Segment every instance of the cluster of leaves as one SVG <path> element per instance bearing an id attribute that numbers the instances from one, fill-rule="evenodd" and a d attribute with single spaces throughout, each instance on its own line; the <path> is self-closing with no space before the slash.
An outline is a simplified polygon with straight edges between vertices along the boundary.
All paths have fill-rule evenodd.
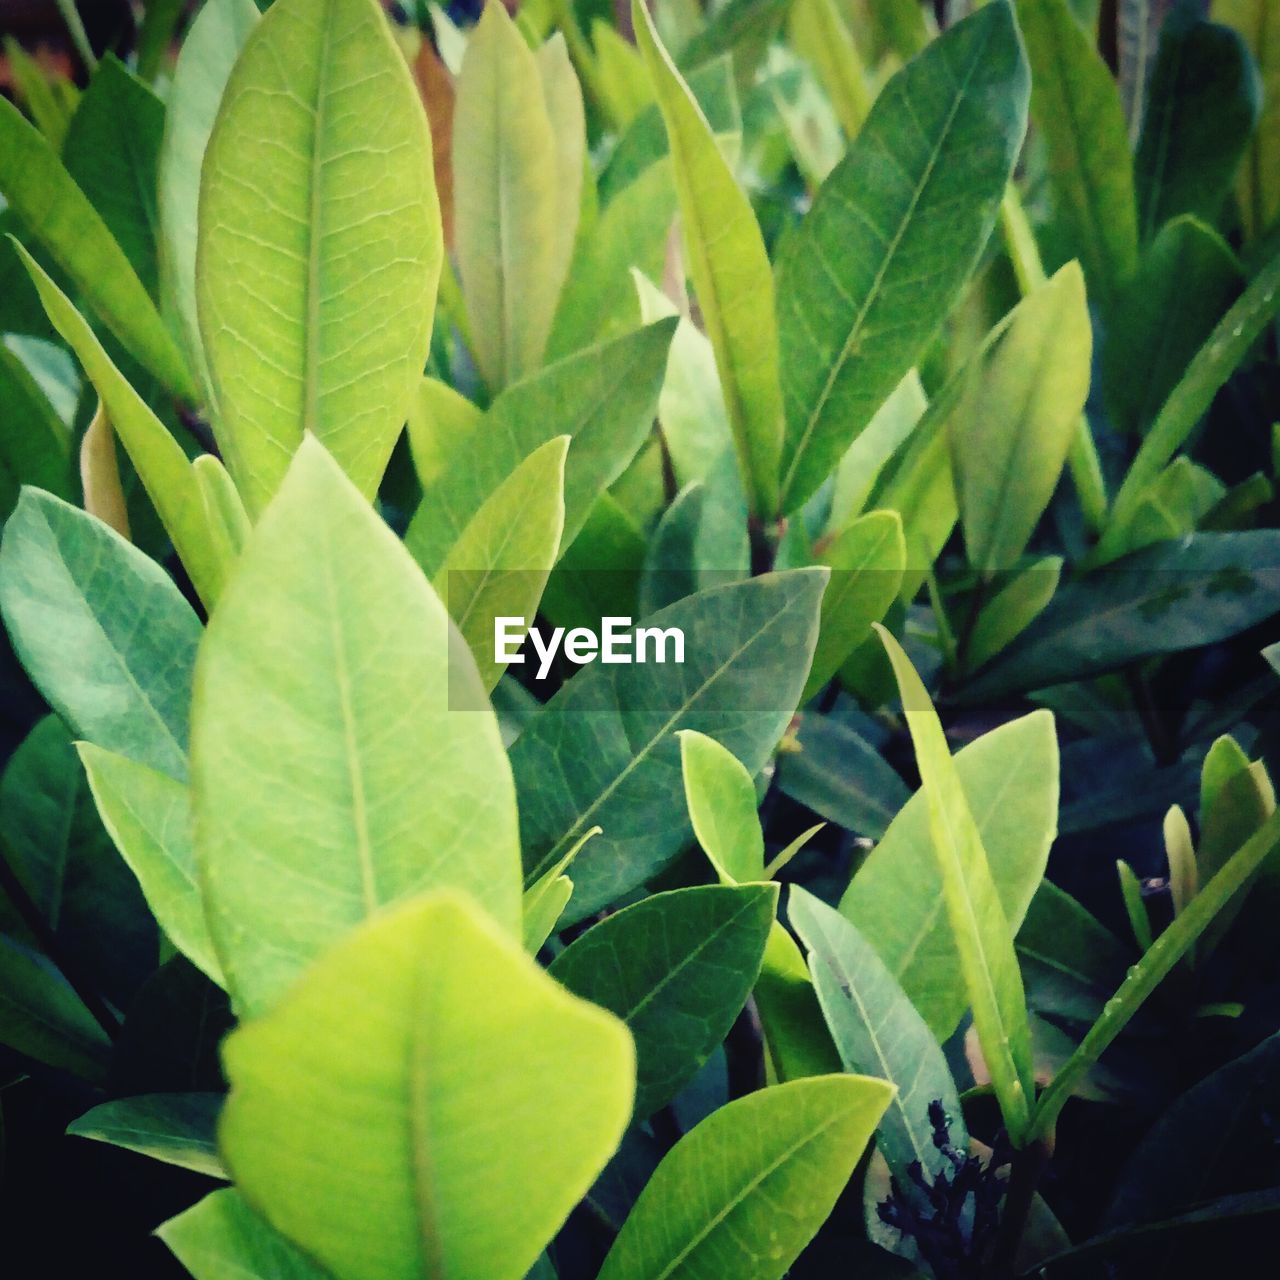
<path id="1" fill-rule="evenodd" d="M 778 1280 L 786 1274 L 963 1277 L 1198 1266 L 1195 1242 L 1280 1207 L 1275 909 L 1280 902 L 1278 651 L 1264 631 L 1280 608 L 1275 349 L 1280 293 L 1280 33 L 1263 0 L 1177 5 L 1087 0 L 995 0 L 942 23 L 914 0 L 663 0 L 614 15 L 586 0 L 388 14 L 372 0 L 205 1 L 167 64 L 184 5 L 154 0 L 131 57 L 96 56 L 68 3 L 88 78 L 83 92 L 8 45 L 19 106 L 0 100 L 0 503 L 0 590 L 16 746 L 0 780 L 0 1068 L 14 1092 L 72 1078 L 94 1093 L 70 1131 L 226 1182 L 158 1232 L 196 1280 L 522 1280 Z M 585 668 L 521 684 L 493 652 L 494 617 L 538 617 L 562 627 L 642 614 L 685 633 L 684 663 Z"/>

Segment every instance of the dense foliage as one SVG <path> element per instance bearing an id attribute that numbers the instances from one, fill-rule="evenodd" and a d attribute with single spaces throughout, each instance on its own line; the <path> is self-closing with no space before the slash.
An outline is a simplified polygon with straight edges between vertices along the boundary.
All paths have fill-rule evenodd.
<path id="1" fill-rule="evenodd" d="M 676 0 L 381 7 L 373 0 L 150 0 L 110 51 L 61 3 L 80 71 L 70 79 L 6 42 L 14 101 L 0 98 L 0 573 L 7 761 L 0 776 L 0 1111 L 6 1127 L 4 1258 L 24 1275 L 184 1275 L 203 1280 L 767 1280 L 837 1277 L 1196 1276 L 1249 1263 L 1280 1206 L 1280 823 L 1270 774 L 1280 765 L 1280 424 L 1280 23 L 1270 0 L 974 0 Z M 607 619 L 644 619 L 675 659 L 584 661 L 575 644 Z M 519 667 L 494 647 L 502 619 L 529 635 Z"/>

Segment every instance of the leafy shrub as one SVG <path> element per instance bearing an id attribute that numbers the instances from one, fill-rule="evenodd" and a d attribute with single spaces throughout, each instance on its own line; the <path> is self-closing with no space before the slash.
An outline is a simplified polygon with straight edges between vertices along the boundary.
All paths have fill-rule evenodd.
<path id="1" fill-rule="evenodd" d="M 148 2 L 135 44 L 104 54 L 63 4 L 85 71 L 83 90 L 7 45 L 18 105 L 0 101 L 0 384 L 8 761 L 0 781 L 0 1032 L 16 1257 L 40 1244 L 40 1274 L 79 1274 L 77 1226 L 40 1203 L 63 1168 L 87 1186 L 84 1236 L 116 1241 L 127 1273 L 269 1280 L 489 1280 L 1190 1274 L 1248 1261 L 1280 1199 L 1276 757 L 1280 544 L 1274 499 L 1280 287 L 1280 53 L 1263 0 L 1171 5 L 1031 0 L 980 5 L 774 0 L 622 7 L 529 0 L 517 13 L 325 0 L 206 0 L 167 59 L 185 6 Z M 624 660 L 608 662 L 609 626 L 643 618 Z"/>

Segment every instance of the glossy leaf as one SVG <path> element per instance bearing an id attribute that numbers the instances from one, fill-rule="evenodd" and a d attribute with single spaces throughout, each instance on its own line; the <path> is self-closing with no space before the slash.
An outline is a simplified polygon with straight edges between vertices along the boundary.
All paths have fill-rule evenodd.
<path id="1" fill-rule="evenodd" d="M 191 464 L 177 441 L 111 360 L 87 323 L 48 275 L 22 247 L 17 248 L 52 323 L 75 352 L 104 404 L 109 418 L 204 604 L 211 606 L 219 591 L 228 566 L 210 540 Z"/>
<path id="2" fill-rule="evenodd" d="M 1017 1147 L 1024 1144 L 1034 1096 L 1030 1040 L 1023 989 L 1009 922 L 998 895 L 982 837 L 932 703 L 912 664 L 891 634 L 876 625 L 895 672 L 920 772 L 929 818 L 929 833 L 941 877 L 942 894 L 979 1040 L 1011 1142 Z"/>
<path id="3" fill-rule="evenodd" d="M 929 1107 L 938 1102 L 953 1125 L 953 1142 L 963 1150 L 966 1137 L 958 1093 L 936 1038 L 870 944 L 844 916 L 798 886 L 789 897 L 788 914 L 807 949 L 810 968 L 821 1005 L 846 1070 L 884 1079 L 896 1089 L 878 1129 L 878 1148 L 903 1187 L 912 1186 L 907 1170 L 914 1161 L 932 1181 L 950 1165 L 933 1141 Z"/>
<path id="4" fill-rule="evenodd" d="M 1136 267 L 1138 247 L 1137 214 L 1132 163 L 1125 119 L 1117 87 L 1092 38 L 1072 12 L 1068 0 L 1015 0 L 1014 4 L 1032 68 L 1032 118 L 1044 137 L 1057 228 L 1064 241 L 1063 257 L 1077 257 L 1083 265 L 1089 297 L 1107 310 L 1114 300 L 1116 290 Z"/>
<path id="5" fill-rule="evenodd" d="M 882 1082 L 854 1076 L 820 1076 L 763 1089 L 722 1107 L 687 1134 L 664 1159 L 640 1195 L 600 1270 L 600 1280 L 689 1280 L 703 1275 L 734 1276 L 742 1280 L 779 1280 L 828 1216 L 891 1097 L 891 1088 Z"/>
<path id="6" fill-rule="evenodd" d="M 940 1041 L 954 1031 L 969 1001 L 944 905 L 941 873 L 930 847 L 930 830 L 926 796 L 918 791 L 906 804 L 853 878 L 839 907 L 875 949 Z M 985 734 L 956 754 L 954 766 L 979 834 L 1006 923 L 1015 933 L 1041 881 L 1058 822 L 1058 752 L 1053 717 L 1039 710 Z"/>
<path id="7" fill-rule="evenodd" d="M 255 25 L 229 79 L 205 154 L 199 208 L 200 269 L 196 276 L 198 315 L 214 388 L 223 457 L 251 515 L 257 516 L 278 486 L 305 432 L 317 436 L 367 497 L 378 485 L 423 370 L 443 249 L 427 124 L 413 81 L 379 6 L 368 0 L 329 0 L 319 9 L 309 0 L 281 0 Z"/>
<path id="8" fill-rule="evenodd" d="M 783 455 L 782 507 L 795 512 L 814 492 L 912 366 L 953 305 L 989 235 L 1025 131 L 1028 77 L 1016 26 L 1007 5 L 991 5 L 952 28 L 895 77 L 880 94 L 863 129 L 815 197 L 813 207 L 783 247 L 778 266 L 779 335 L 787 427 Z"/>
<path id="9" fill-rule="evenodd" d="M 328 1280 L 328 1274 L 298 1248 L 287 1241 L 258 1216 L 236 1189 L 224 1189 L 207 1196 L 193 1207 L 162 1224 L 156 1233 L 196 1280 L 243 1280 L 268 1276 L 273 1280 Z"/>
<path id="10" fill-rule="evenodd" d="M 82 742 L 78 749 L 99 814 L 119 854 L 138 881 L 150 909 L 171 943 L 218 985 L 225 985 L 212 943 L 199 890 L 191 830 L 191 807 L 188 789 L 175 779 L 119 754 Z"/>
<path id="11" fill-rule="evenodd" d="M 473 655 L 485 689 L 491 691 L 506 668 L 494 656 L 494 629 L 497 616 L 533 619 L 549 574 L 558 556 L 564 515 L 564 471 L 569 438 L 561 435 L 539 447 L 506 478 L 472 517 L 434 576 L 433 583 Z"/>
<path id="12" fill-rule="evenodd" d="M 659 41 L 646 6 L 636 2 L 631 16 L 667 128 L 690 275 L 715 356 L 751 511 L 771 516 L 777 501 L 778 469 L 783 430 L 773 278 L 763 241 L 750 201 L 735 180 L 695 99 Z"/>
<path id="13" fill-rule="evenodd" d="M 818 641 L 802 700 L 812 697 L 833 677 L 850 654 L 870 636 L 872 623 L 880 621 L 899 595 L 907 556 L 900 515 L 892 511 L 876 511 L 854 520 L 823 549 L 817 560 L 833 571 L 823 600 Z"/>
<path id="14" fill-rule="evenodd" d="M 1061 557 L 1049 556 L 1037 560 L 1008 576 L 996 593 L 982 609 L 970 634 L 964 655 L 966 663 L 973 668 L 981 667 L 1009 646 L 1047 607 L 1058 588 L 1063 563 Z"/>
<path id="15" fill-rule="evenodd" d="M 196 310 L 196 263 L 199 185 L 204 156 L 226 84 L 240 52 L 259 16 L 254 0 L 207 0 L 191 23 L 178 57 L 167 99 L 158 169 L 158 209 L 161 250 L 161 286 L 166 305 L 179 320 L 182 338 L 191 360 L 208 382 Z"/>
<path id="16" fill-rule="evenodd" d="M 201 628 L 193 611 L 161 568 L 100 522 L 48 494 L 25 489 L 0 545 L 0 601 L 9 635 L 32 680 L 76 735 L 179 779 L 185 778 L 188 716 L 193 665 Z"/>
<path id="17" fill-rule="evenodd" d="M 73 1122 L 67 1129 L 68 1135 L 94 1140 L 140 1153 L 162 1162 L 224 1180 L 227 1174 L 218 1155 L 214 1135 L 215 1122 L 222 1105 L 222 1095 L 215 1093 L 165 1093 L 116 1099 L 96 1106 Z"/>
<path id="18" fill-rule="evenodd" d="M 339 1275 L 355 1280 L 426 1276 L 481 1280 L 520 1280 L 612 1153 L 630 1115 L 634 1061 L 630 1036 L 614 1017 L 564 992 L 502 931 L 459 895 L 431 894 L 372 920 L 325 955 L 272 1012 L 232 1033 L 223 1050 L 231 1090 L 219 1129 L 219 1142 L 239 1188 L 277 1229 Z"/>
<path id="19" fill-rule="evenodd" d="M 7 100 L 0 103 L 0 191 L 28 231 L 52 257 L 123 347 L 174 394 L 191 401 L 197 393 L 185 360 L 128 259 L 97 212 L 44 139 Z"/>
<path id="20" fill-rule="evenodd" d="M 1229 637 L 1272 615 L 1280 608 L 1274 594 L 1280 581 L 1280 540 L 1271 530 L 1201 534 L 1152 546 L 1061 587 L 1047 609 L 1009 648 L 964 686 L 957 696 L 967 703 L 1115 670 L 1141 658 L 1198 647 Z"/>
<path id="21" fill-rule="evenodd" d="M 1092 335 L 1082 276 L 1077 264 L 1071 263 L 1029 296 L 1014 311 L 1007 328 L 974 369 L 948 425 L 962 526 L 969 563 L 984 576 L 1012 568 L 1023 552 L 1056 487 L 1083 410 L 1090 383 Z"/>
<path id="22" fill-rule="evenodd" d="M 690 826 L 682 808 L 670 805 L 664 784 L 679 786 L 680 750 L 675 731 L 694 728 L 715 738 L 753 772 L 762 767 L 790 720 L 810 661 L 825 570 L 797 570 L 700 592 L 645 620 L 646 626 L 683 629 L 686 661 L 680 667 L 645 664 L 585 667 L 547 704 L 511 748 L 519 798 L 526 882 L 536 879 L 587 828 L 598 823 L 605 831 L 576 860 L 570 916 L 578 920 L 643 882 L 671 859 L 688 840 Z"/>
<path id="23" fill-rule="evenodd" d="M 442 606 L 400 544 L 316 441 L 305 440 L 278 496 L 260 519 L 202 643 L 196 678 L 192 769 L 197 861 L 208 921 L 219 961 L 238 1008 L 247 1015 L 270 1006 L 312 960 L 355 924 L 392 902 L 431 886 L 470 890 L 507 931 L 519 930 L 520 912 L 514 797 L 501 740 L 474 665 Z"/>
<path id="24" fill-rule="evenodd" d="M 415 459 L 431 458 L 431 473 L 422 475 L 425 497 L 406 535 L 406 545 L 427 573 L 434 574 L 465 526 L 491 494 L 535 449 L 558 436 L 569 435 L 571 444 L 565 467 L 565 519 L 561 545 L 567 547 L 581 530 L 595 501 L 623 470 L 649 432 L 674 322 L 667 320 L 558 362 L 500 395 L 484 416 L 454 407 L 447 414 L 422 403 L 409 420 Z"/>
<path id="25" fill-rule="evenodd" d="M 643 1119 L 671 1100 L 694 1075 L 724 1038 L 755 983 L 775 914 L 778 891 L 774 884 L 700 886 L 657 894 L 614 914 L 588 930 L 555 959 L 548 972 L 570 991 L 614 1013 L 627 1025 L 635 1039 L 637 1053 L 635 1119 Z"/>
<path id="26" fill-rule="evenodd" d="M 550 113 L 538 60 L 501 4 L 486 4 L 470 38 L 458 80 L 453 122 L 454 192 L 458 262 L 479 368 L 488 386 L 495 392 L 535 372 L 539 367 L 569 258 L 552 249 L 567 229 L 570 248 L 578 211 L 577 199 L 566 201 L 558 168 L 560 143 Z M 574 177 L 580 185 L 582 168 L 580 152 Z"/>

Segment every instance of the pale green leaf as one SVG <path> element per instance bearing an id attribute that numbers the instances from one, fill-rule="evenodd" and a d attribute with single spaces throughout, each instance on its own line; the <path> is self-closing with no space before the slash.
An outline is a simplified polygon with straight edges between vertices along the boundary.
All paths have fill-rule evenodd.
<path id="1" fill-rule="evenodd" d="M 56 329 L 72 347 L 101 398 L 111 422 L 203 602 L 210 607 L 216 599 L 229 566 L 210 539 L 204 516 L 204 507 L 190 461 L 170 432 L 115 366 L 88 324 L 34 259 L 20 245 L 16 248 Z"/>
<path id="2" fill-rule="evenodd" d="M 217 1152 L 214 1134 L 216 1120 L 222 1104 L 222 1095 L 215 1093 L 165 1093 L 120 1098 L 98 1105 L 74 1121 L 67 1129 L 68 1135 L 90 1139 L 143 1154 L 163 1162 L 215 1178 L 226 1179 L 227 1174 Z"/>
<path id="3" fill-rule="evenodd" d="M 555 217 L 551 239 L 546 246 L 536 243 L 532 247 L 535 252 L 547 252 L 550 260 L 550 276 L 553 292 L 546 312 L 538 317 L 544 344 L 551 325 L 556 303 L 572 261 L 579 228 L 586 158 L 586 129 L 582 92 L 568 53 L 564 35 L 557 31 L 534 53 L 555 146 L 553 165 L 555 185 Z"/>
<path id="4" fill-rule="evenodd" d="M 883 1082 L 855 1076 L 827 1075 L 787 1083 L 755 1092 L 711 1113 L 672 1149 L 644 1188 L 600 1270 L 600 1280 L 692 1280 L 706 1276 L 733 1276 L 737 1280 L 780 1280 L 832 1210 L 893 1093 Z"/>
<path id="5" fill-rule="evenodd" d="M 454 192 L 458 264 L 479 370 L 493 392 L 535 372 L 540 365 L 557 299 L 568 266 L 562 219 L 568 219 L 570 248 L 578 209 L 563 207 L 559 147 L 537 58 L 501 4 L 486 4 L 469 40 L 457 86 L 453 123 Z M 581 184 L 581 160 L 573 180 Z"/>
<path id="6" fill-rule="evenodd" d="M 1025 131 L 1029 75 L 1009 6 L 994 3 L 953 27 L 886 85 L 858 137 L 819 191 L 808 214 L 785 242 L 778 264 L 779 334 L 786 418 L 781 506 L 790 513 L 805 503 L 913 365 L 954 304 L 988 238 Z"/>
<path id="7" fill-rule="evenodd" d="M 657 37 L 647 8 L 638 2 L 633 5 L 633 20 L 639 45 L 654 84 L 670 142 L 690 275 L 714 353 L 751 509 L 757 514 L 771 515 L 776 507 L 779 458 L 782 441 L 782 405 L 778 379 L 778 350 L 772 272 L 752 207 L 716 144 L 710 125 Z"/>
<path id="8" fill-rule="evenodd" d="M 1011 1142 L 1020 1147 L 1025 1143 L 1034 1095 L 1030 1037 L 1021 977 L 1014 951 L 1012 929 L 999 898 L 980 832 L 932 702 L 912 664 L 890 632 L 876 625 L 893 666 L 915 751 L 928 811 L 930 836 L 942 883 L 942 894 L 978 1037 Z"/>
<path id="9" fill-rule="evenodd" d="M 21 485 L 27 484 L 44 489 L 66 499 L 72 499 L 71 434 L 48 395 L 24 360 L 5 343 L 0 343 L 0 516 L 7 517 L 17 500 Z"/>
<path id="10" fill-rule="evenodd" d="M 1063 565 L 1062 557 L 1045 556 L 1007 576 L 991 599 L 982 607 L 965 646 L 963 656 L 967 666 L 976 669 L 992 659 L 1012 643 L 1046 608 L 1057 590 Z"/>
<path id="11" fill-rule="evenodd" d="M 546 705 L 513 746 L 511 756 L 519 796 L 526 883 L 538 878 L 588 827 L 598 824 L 605 830 L 576 860 L 570 916 L 578 920 L 647 880 L 684 846 L 691 830 L 683 806 L 670 804 L 670 787 L 680 787 L 680 749 L 675 731 L 694 728 L 717 739 L 753 773 L 762 767 L 791 719 L 810 661 L 825 570 L 809 569 L 768 575 L 702 592 L 644 620 L 647 627 L 682 629 L 685 639 L 684 665 L 650 663 L 585 667 Z"/>
<path id="12" fill-rule="evenodd" d="M 197 862 L 214 947 L 238 1008 L 247 1015 L 264 1008 L 345 931 L 389 903 L 431 886 L 468 889 L 512 933 L 520 927 L 520 893 L 513 787 L 496 725 L 475 668 L 441 604 L 394 535 L 369 507 L 319 443 L 306 440 L 278 495 L 258 522 L 201 645 L 194 698 L 192 770 Z"/>
<path id="13" fill-rule="evenodd" d="M 933 1143 L 929 1104 L 938 1102 L 951 1123 L 953 1143 L 962 1150 L 968 1145 L 957 1089 L 938 1042 L 872 946 L 842 914 L 798 886 L 791 890 L 787 913 L 809 952 L 809 965 L 822 1009 L 847 1071 L 878 1077 L 895 1086 L 895 1093 L 879 1127 L 877 1145 L 899 1183 L 910 1195 L 914 1186 L 907 1171 L 914 1161 L 931 1181 L 950 1167 L 945 1155 Z"/>
<path id="14" fill-rule="evenodd" d="M 615 1149 L 630 1114 L 635 1061 L 630 1036 L 615 1018 L 560 989 L 509 937 L 459 895 L 428 895 L 372 920 L 325 955 L 269 1014 L 234 1031 L 223 1048 L 231 1089 L 219 1129 L 220 1146 L 240 1189 L 277 1229 L 346 1280 L 401 1280 L 410 1276 L 455 1280 L 520 1280 Z"/>
<path id="15" fill-rule="evenodd" d="M 29 677 L 77 735 L 179 779 L 185 778 L 188 719 L 193 663 L 202 628 L 191 608 L 162 569 L 104 524 L 48 494 L 27 489 L 6 526 L 0 553 L 0 601 L 9 635 Z"/>
<path id="16" fill-rule="evenodd" d="M 230 77 L 205 154 L 199 205 L 200 268 L 196 277 L 198 315 L 214 389 L 222 454 L 251 515 L 257 516 L 278 486 L 305 433 L 317 436 L 367 497 L 376 490 L 420 379 L 429 341 L 443 248 L 427 121 L 409 70 L 375 0 L 278 0 L 252 30 Z"/>
<path id="17" fill-rule="evenodd" d="M 953 1033 L 968 1003 L 955 945 L 948 926 L 940 871 L 930 847 L 929 817 L 925 795 L 918 791 L 905 805 L 852 880 L 839 908 L 870 942 L 940 1040 Z M 1052 714 L 1039 710 L 985 734 L 956 754 L 954 766 L 982 840 L 1005 919 L 1016 932 L 1042 879 L 1058 822 L 1058 750 Z"/>
<path id="18" fill-rule="evenodd" d="M 818 641 L 802 700 L 812 697 L 828 683 L 851 653 L 870 636 L 871 624 L 881 620 L 900 592 L 907 555 L 900 515 L 893 511 L 876 511 L 855 519 L 823 548 L 817 559 L 832 570 L 823 600 Z"/>
<path id="19" fill-rule="evenodd" d="M 78 747 L 99 814 L 120 855 L 138 880 L 151 911 L 171 943 L 217 984 L 225 985 L 207 926 L 199 890 L 191 832 L 190 796 L 185 785 L 141 763 L 85 742 Z"/>
<path id="20" fill-rule="evenodd" d="M 758 797 L 752 777 L 738 759 L 715 739 L 693 730 L 680 731 L 681 765 L 685 796 L 695 836 L 723 882 L 737 884 L 764 880 L 765 847 L 758 812 Z"/>
<path id="21" fill-rule="evenodd" d="M 406 545 L 427 573 L 434 574 L 463 529 L 488 497 L 535 449 L 558 436 L 568 435 L 572 441 L 565 467 L 565 515 L 561 546 L 570 546 L 599 496 L 619 476 L 649 433 L 674 322 L 666 319 L 603 346 L 580 352 L 505 390 L 484 415 L 466 409 L 429 379 L 423 383 L 418 406 L 410 416 L 410 438 L 420 471 L 425 497 L 406 534 Z"/>
<path id="22" fill-rule="evenodd" d="M 1128 134 L 1119 91 L 1090 34 L 1078 21 L 1067 0 L 1013 0 L 1033 72 L 1032 116 L 1044 139 L 1056 221 L 1065 241 L 1065 256 L 1080 258 L 1091 298 L 1109 309 L 1117 289 L 1136 267 L 1138 250 L 1137 211 Z"/>
<path id="23" fill-rule="evenodd" d="M 495 619 L 502 616 L 533 620 L 548 576 L 558 556 L 564 515 L 564 470 L 570 437 L 559 436 L 536 449 L 498 486 L 470 520 L 433 577 L 433 583 L 473 655 L 485 689 L 491 691 L 506 668 L 496 660 Z"/>
<path id="24" fill-rule="evenodd" d="M 208 377 L 196 311 L 196 265 L 199 187 L 204 156 L 225 87 L 240 52 L 259 16 L 254 0 L 207 0 L 192 22 L 180 50 L 167 98 L 158 172 L 158 206 L 161 253 L 161 287 L 166 306 L 178 319 L 185 348 L 206 381 Z"/>
<path id="25" fill-rule="evenodd" d="M 0 101 L 0 192 L 31 234 L 75 284 L 80 293 L 124 348 L 173 393 L 189 401 L 197 398 L 196 387 L 183 356 L 126 256 L 100 217 L 44 139 L 7 100 Z"/>
<path id="26" fill-rule="evenodd" d="M 1092 332 L 1079 265 L 1070 263 L 1017 306 L 1006 329 L 977 362 L 948 424 L 961 520 L 969 563 L 984 576 L 1012 568 L 1023 552 L 1056 487 L 1088 393 L 1092 354 Z"/>
<path id="27" fill-rule="evenodd" d="M 155 1232 L 196 1280 L 330 1280 L 328 1273 L 275 1231 L 254 1212 L 236 1189 L 215 1191 L 184 1212 L 162 1224 Z"/>
<path id="28" fill-rule="evenodd" d="M 576 940 L 550 965 L 549 973 L 572 992 L 612 1012 L 625 1022 L 635 1039 L 637 1058 L 635 1119 L 642 1120 L 670 1101 L 693 1077 L 728 1032 L 755 983 L 774 918 L 778 891 L 775 884 L 697 886 L 654 895 L 607 917 Z"/>

